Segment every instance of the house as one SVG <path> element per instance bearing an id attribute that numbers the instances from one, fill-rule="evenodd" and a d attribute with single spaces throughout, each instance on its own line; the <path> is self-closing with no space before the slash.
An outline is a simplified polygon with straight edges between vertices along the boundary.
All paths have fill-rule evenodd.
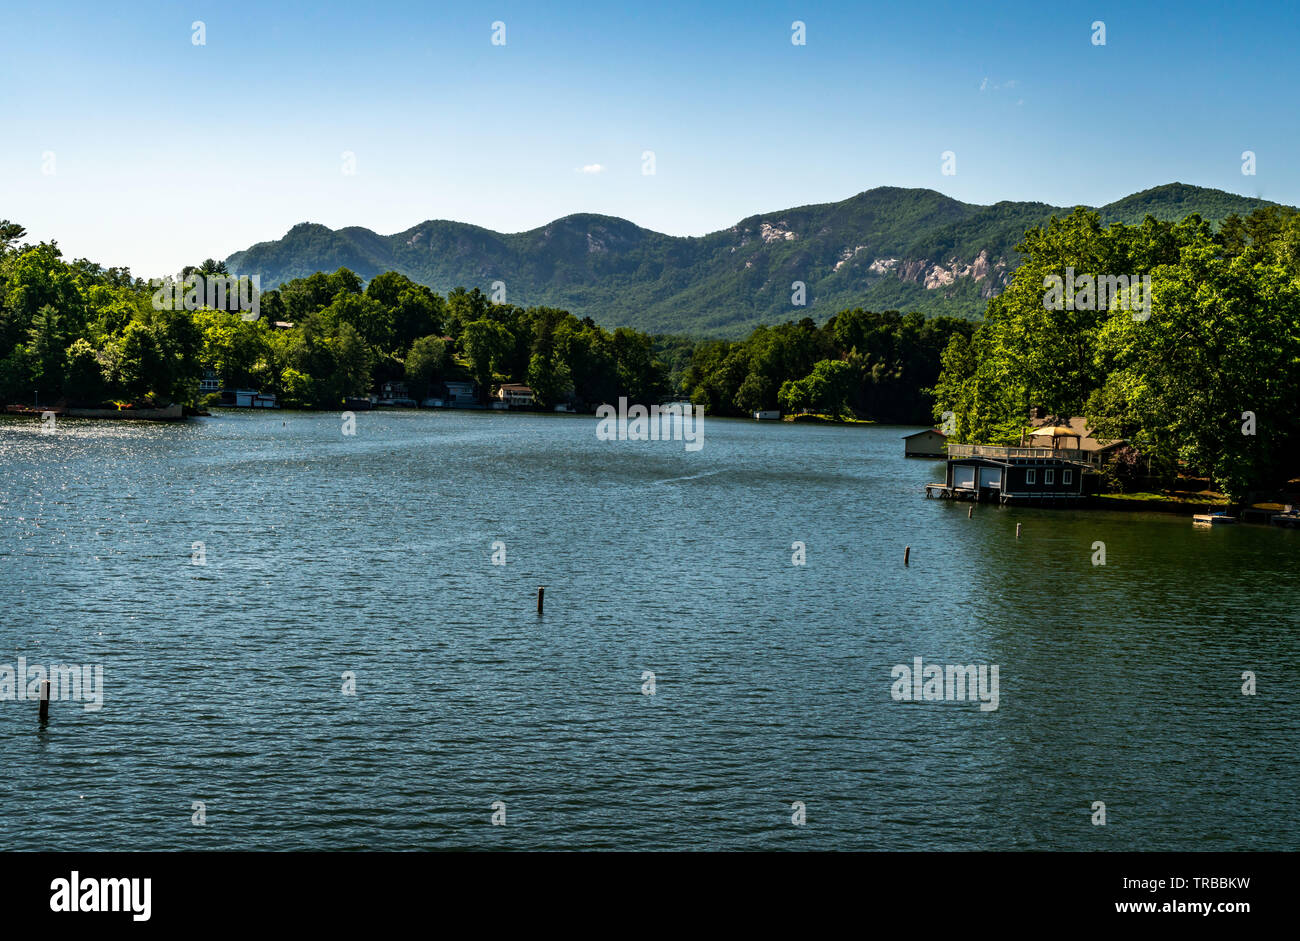
<path id="1" fill-rule="evenodd" d="M 383 383 L 381 387 L 381 392 L 377 399 L 375 404 L 389 406 L 416 407 L 416 401 L 410 397 L 405 382 L 390 380 Z"/>
<path id="2" fill-rule="evenodd" d="M 199 385 L 199 392 L 202 394 L 219 393 L 222 388 L 222 382 L 216 371 L 210 367 L 203 367 L 202 374 Z"/>
<path id="3" fill-rule="evenodd" d="M 904 436 L 905 446 L 905 457 L 942 458 L 945 454 L 947 436 L 938 429 L 930 428 Z"/>
<path id="4" fill-rule="evenodd" d="M 1077 448 L 1047 447 L 1010 447 L 979 445 L 948 444 L 946 483 L 926 485 L 926 497 L 937 495 L 941 498 L 1051 505 L 1077 505 L 1090 499 L 1099 490 L 1099 476 L 1095 470 L 1097 458 Z"/>
<path id="5" fill-rule="evenodd" d="M 254 390 L 234 390 L 234 407 L 264 408 L 277 408 L 276 396 L 270 393 L 264 394 Z"/>
<path id="6" fill-rule="evenodd" d="M 508 407 L 528 407 L 533 405 L 535 400 L 533 391 L 529 386 L 522 384 L 502 384 L 497 391 L 497 399 Z"/>
<path id="7" fill-rule="evenodd" d="M 1032 430 L 1026 434 L 1026 444 L 1044 444 L 1054 430 L 1056 439 L 1063 441 L 1074 440 L 1074 446 L 1097 459 L 1094 463 L 1103 463 L 1109 458 L 1112 452 L 1126 444 L 1124 440 L 1101 439 L 1094 436 L 1084 417 L 1072 417 L 1067 420 L 1061 421 L 1047 414 L 1041 409 L 1035 409 L 1030 420 Z"/>
<path id="8" fill-rule="evenodd" d="M 476 384 L 472 381 L 448 381 L 444 383 L 446 389 L 445 402 L 452 407 L 478 407 Z"/>

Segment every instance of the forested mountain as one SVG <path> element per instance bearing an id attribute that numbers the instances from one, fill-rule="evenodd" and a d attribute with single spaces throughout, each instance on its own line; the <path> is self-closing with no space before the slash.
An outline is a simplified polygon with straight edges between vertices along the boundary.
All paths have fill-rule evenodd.
<path id="1" fill-rule="evenodd" d="M 333 230 L 311 222 L 294 226 L 284 237 L 231 255 L 225 262 L 234 274 L 260 274 L 264 288 L 319 272 L 348 268 L 366 280 L 391 269 L 444 294 L 461 285 L 489 292 L 494 281 L 504 283 L 509 304 L 558 306 L 608 327 L 629 326 L 656 332 L 739 337 L 760 323 L 777 323 L 809 316 L 821 323 L 843 308 L 898 310 L 978 318 L 990 297 L 1002 291 L 1020 260 L 1014 249 L 1026 230 L 1071 210 L 1042 203 L 1002 202 L 989 206 L 962 203 L 932 190 L 880 187 L 842 201 L 753 215 L 724 230 L 700 237 L 677 237 L 650 231 L 620 218 L 589 214 L 571 215 L 525 233 L 504 234 L 460 222 L 426 221 L 395 235 L 380 235 L 360 226 Z M 1148 214 L 1172 222 L 1195 212 L 1215 225 L 1230 213 L 1246 215 L 1268 202 L 1175 182 L 1137 193 L 1097 209 L 1103 222 L 1138 223 Z M 805 284 L 805 306 L 792 303 L 795 281 Z"/>

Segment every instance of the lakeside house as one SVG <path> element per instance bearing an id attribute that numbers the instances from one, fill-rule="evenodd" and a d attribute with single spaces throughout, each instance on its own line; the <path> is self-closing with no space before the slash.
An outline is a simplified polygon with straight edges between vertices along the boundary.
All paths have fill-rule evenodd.
<path id="1" fill-rule="evenodd" d="M 476 383 L 472 381 L 448 380 L 429 390 L 431 394 L 418 403 L 423 408 L 466 408 L 479 409 L 485 407 L 479 403 L 477 394 L 478 388 Z"/>
<path id="2" fill-rule="evenodd" d="M 996 502 L 1003 504 L 1078 505 L 1090 500 L 1099 492 L 1100 470 L 1107 453 L 1123 442 L 1103 442 L 1089 436 L 1079 419 L 1065 425 L 1036 425 L 1027 436 L 1029 443 L 1016 446 L 948 444 L 945 483 L 926 485 L 926 497 Z M 1083 447 L 1085 440 L 1090 441 L 1090 447 Z"/>
<path id="3" fill-rule="evenodd" d="M 218 394 L 221 400 L 220 404 L 226 407 L 249 408 L 265 408 L 272 409 L 279 408 L 276 395 L 272 393 L 263 393 L 259 390 L 247 389 L 231 389 L 213 367 L 203 367 L 199 384 L 199 393 L 203 395 Z"/>
<path id="4" fill-rule="evenodd" d="M 1089 427 L 1085 418 L 1080 416 L 1063 419 L 1048 415 L 1041 409 L 1034 409 L 1029 425 L 1033 428 L 1022 443 L 1035 444 L 1044 444 L 1054 428 L 1058 433 L 1058 437 L 1065 439 L 1073 438 L 1077 448 L 1095 459 L 1097 465 L 1104 464 L 1110 459 L 1112 452 L 1126 444 L 1123 439 L 1114 440 L 1097 438 Z"/>
<path id="5" fill-rule="evenodd" d="M 278 408 L 275 393 L 262 393 L 256 390 L 233 390 L 233 407 L 266 408 Z"/>
<path id="6" fill-rule="evenodd" d="M 416 401 L 410 397 L 406 384 L 400 381 L 390 380 L 382 384 L 380 394 L 375 404 L 384 406 L 407 407 L 413 408 L 417 406 Z"/>
<path id="7" fill-rule="evenodd" d="M 905 457 L 940 458 L 945 456 L 947 437 L 943 432 L 938 429 L 931 428 L 910 434 L 903 437 L 905 444 Z"/>
<path id="8" fill-rule="evenodd" d="M 478 407 L 476 382 L 471 381 L 446 381 L 444 384 L 446 392 L 444 399 L 445 404 L 450 407 Z"/>
<path id="9" fill-rule="evenodd" d="M 535 403 L 534 391 L 526 384 L 510 383 L 501 385 L 498 389 L 496 399 L 507 407 L 532 407 Z"/>

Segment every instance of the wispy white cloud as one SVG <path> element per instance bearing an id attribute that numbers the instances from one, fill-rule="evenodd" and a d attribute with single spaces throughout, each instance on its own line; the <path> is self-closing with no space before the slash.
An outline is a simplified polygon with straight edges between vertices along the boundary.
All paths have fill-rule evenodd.
<path id="1" fill-rule="evenodd" d="M 603 165 L 597 163 L 595 164 L 586 165 L 580 168 L 580 173 L 591 175 L 601 174 L 605 169 Z"/>

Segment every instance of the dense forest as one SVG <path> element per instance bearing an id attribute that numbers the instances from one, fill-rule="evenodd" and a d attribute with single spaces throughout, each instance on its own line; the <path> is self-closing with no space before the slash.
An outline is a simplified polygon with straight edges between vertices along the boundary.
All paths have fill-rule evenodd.
<path id="1" fill-rule="evenodd" d="M 819 328 L 810 318 L 774 327 L 759 326 L 745 342 L 705 341 L 695 347 L 681 380 L 681 390 L 710 414 L 742 415 L 757 410 L 780 410 L 787 413 L 813 413 L 837 417 L 860 416 L 894 423 L 923 423 L 928 420 L 932 401 L 929 391 L 938 378 L 942 353 L 953 337 L 970 338 L 975 325 L 962 319 L 942 317 L 927 319 L 920 314 L 874 313 L 852 308 L 835 315 Z"/>
<path id="2" fill-rule="evenodd" d="M 1242 217 L 1228 216 L 1217 231 L 1196 214 L 1176 223 L 1147 219 L 1139 225 L 1103 224 L 1096 213 L 1081 209 L 1027 232 L 1018 248 L 1024 259 L 1007 290 L 990 301 L 983 321 L 971 337 L 954 336 L 943 355 L 943 373 L 936 387 L 935 417 L 952 410 L 959 441 L 1015 444 L 1024 430 L 1029 408 L 1038 406 L 1057 416 L 1085 415 L 1098 436 L 1125 440 L 1157 473 L 1206 475 L 1225 493 L 1238 497 L 1253 489 L 1278 488 L 1296 475 L 1300 443 L 1300 211 L 1271 206 Z M 1117 305 L 1090 311 L 1077 304 L 1055 309 L 1045 303 L 1045 289 L 1052 277 L 1063 278 L 1070 268 L 1075 274 L 1151 276 L 1151 298 L 1145 319 Z"/>
<path id="3" fill-rule="evenodd" d="M 714 415 L 744 415 L 758 408 L 903 422 L 926 422 L 942 353 L 952 336 L 970 337 L 972 325 L 963 320 L 847 310 L 818 326 L 810 319 L 757 329 L 743 342 L 653 336 L 623 326 L 611 331 L 559 309 L 493 303 L 482 291 L 457 288 L 444 297 L 396 272 L 383 272 L 367 282 L 347 268 L 298 278 L 258 295 L 258 316 L 251 317 L 230 297 L 214 306 L 178 302 L 198 278 L 225 278 L 225 264 L 209 260 L 182 273 L 181 291 L 174 295 L 119 269 L 104 269 L 87 261 L 65 262 L 56 244 L 21 245 L 22 226 L 2 222 L 0 252 L 0 401 L 97 405 L 110 402 L 207 404 L 198 395 L 203 368 L 213 369 L 226 386 L 271 392 L 287 407 L 336 408 L 349 398 L 368 395 L 390 380 L 403 381 L 416 400 L 437 394 L 442 381 L 474 380 L 485 398 L 497 382 L 528 383 L 543 408 L 567 401 L 587 410 L 622 396 L 642 404 L 687 396 Z"/>
<path id="4" fill-rule="evenodd" d="M 192 401 L 197 392 L 204 338 L 193 316 L 186 311 L 154 310 L 147 284 L 124 269 L 106 269 L 86 260 L 65 262 L 56 244 L 19 245 L 25 231 L 21 225 L 0 220 L 0 403 L 52 404 L 60 400 L 91 404 L 107 401 Z"/>

